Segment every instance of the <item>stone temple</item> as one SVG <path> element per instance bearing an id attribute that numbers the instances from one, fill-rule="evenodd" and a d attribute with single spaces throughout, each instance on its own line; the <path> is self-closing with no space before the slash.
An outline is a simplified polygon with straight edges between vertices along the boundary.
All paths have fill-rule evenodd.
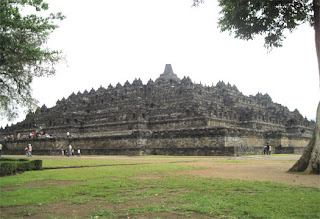
<path id="1" fill-rule="evenodd" d="M 163 73 L 154 81 L 150 80 L 144 85 L 140 79 L 136 79 L 132 83 L 126 82 L 122 86 L 119 82 L 114 88 L 111 84 L 108 88 L 99 87 L 99 89 L 71 94 L 67 99 L 58 100 L 55 106 L 51 108 L 43 106 L 34 113 L 29 113 L 24 121 L 0 130 L 0 140 L 4 146 L 4 153 L 11 154 L 23 154 L 24 147 L 31 142 L 33 146 L 33 154 L 59 154 L 62 148 L 66 149 L 70 143 L 74 149 L 81 149 L 82 154 L 127 155 L 226 155 L 237 156 L 247 154 L 262 154 L 264 145 L 268 142 L 272 147 L 273 153 L 301 153 L 312 137 L 315 127 L 315 123 L 307 120 L 296 110 L 292 112 L 286 107 L 273 102 L 269 95 L 258 94 L 254 96 L 245 96 L 235 87 L 220 81 L 214 86 L 205 86 L 193 83 L 189 77 L 180 78 L 173 72 L 171 64 L 167 64 Z M 67 137 L 67 132 L 71 133 L 71 137 Z"/>

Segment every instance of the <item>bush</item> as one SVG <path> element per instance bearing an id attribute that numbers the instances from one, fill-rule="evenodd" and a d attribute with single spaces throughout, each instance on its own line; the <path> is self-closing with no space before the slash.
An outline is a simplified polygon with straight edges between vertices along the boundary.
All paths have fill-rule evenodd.
<path id="1" fill-rule="evenodd" d="M 28 159 L 22 158 L 20 159 L 13 159 L 20 162 L 27 161 L 31 161 Z"/>
<path id="2" fill-rule="evenodd" d="M 20 162 L 17 162 L 17 171 L 23 171 L 21 172 L 33 170 L 35 168 L 33 163 L 30 161 L 24 161 Z"/>
<path id="3" fill-rule="evenodd" d="M 10 158 L 1 157 L 0 159 L 0 163 L 2 161 L 20 161 L 18 162 L 23 161 L 29 161 L 29 159 L 22 158 L 18 159 Z"/>
<path id="4" fill-rule="evenodd" d="M 34 162 L 30 161 L 28 163 L 28 170 L 27 171 L 35 170 L 35 166 Z"/>
<path id="5" fill-rule="evenodd" d="M 42 168 L 42 160 L 33 160 L 31 161 L 34 165 L 34 169 L 32 170 L 41 170 Z"/>
<path id="6" fill-rule="evenodd" d="M 5 161 L 16 161 L 16 159 L 11 158 L 7 158 L 1 157 L 0 160 L 0 162 Z"/>
<path id="7" fill-rule="evenodd" d="M 21 172 L 27 171 L 27 167 L 26 162 L 19 162 L 15 163 L 17 164 L 17 171 L 23 171 Z"/>
<path id="8" fill-rule="evenodd" d="M 41 170 L 42 168 L 42 160 L 37 160 L 21 159 L 1 158 L 0 159 L 0 176 L 7 175 L 14 173 L 18 171 L 21 172 L 35 170 Z"/>
<path id="9" fill-rule="evenodd" d="M 17 163 L 9 161 L 2 161 L 4 162 L 0 162 L 0 175 L 8 175 L 16 172 L 17 168 Z"/>

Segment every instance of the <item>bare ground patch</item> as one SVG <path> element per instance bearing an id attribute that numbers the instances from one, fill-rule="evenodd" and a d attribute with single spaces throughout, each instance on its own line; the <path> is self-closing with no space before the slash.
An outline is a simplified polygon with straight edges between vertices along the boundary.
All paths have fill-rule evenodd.
<path id="1" fill-rule="evenodd" d="M 108 218 L 108 214 L 105 212 L 111 212 L 111 218 L 129 218 L 127 209 L 138 209 L 150 205 L 156 205 L 162 202 L 164 210 L 166 206 L 165 202 L 172 196 L 165 196 L 159 197 L 156 193 L 155 195 L 142 199 L 131 197 L 132 200 L 114 204 L 106 201 L 101 197 L 94 200 L 89 200 L 83 203 L 73 204 L 67 201 L 61 201 L 43 205 L 18 206 L 12 207 L 7 207 L 0 212 L 0 218 L 24 218 L 26 217 L 36 219 L 47 218 L 51 216 L 55 218 Z M 173 212 L 143 213 L 138 212 L 131 218 L 166 218 L 171 219 L 178 218 L 187 218 L 182 214 L 187 214 L 184 212 L 175 211 Z M 195 212 L 189 211 L 188 214 L 190 218 L 209 218 Z M 170 207 L 174 206 L 173 202 Z"/>
<path id="2" fill-rule="evenodd" d="M 254 181 L 267 181 L 283 183 L 293 185 L 300 185 L 316 187 L 320 188 L 320 175 L 311 175 L 296 173 L 287 172 L 293 165 L 296 161 L 294 160 L 286 160 L 275 159 L 271 160 L 246 160 L 242 162 L 217 162 L 213 160 L 209 161 L 192 163 L 186 163 L 182 165 L 189 165 L 199 167 L 203 167 L 206 169 L 194 170 L 185 170 L 177 173 L 183 175 L 188 175 L 226 179 L 236 179 Z"/>
<path id="3" fill-rule="evenodd" d="M 59 217 L 72 218 L 83 218 L 88 216 L 93 210 L 98 210 L 101 205 L 106 203 L 102 201 L 89 201 L 85 203 L 77 204 L 71 204 L 65 201 L 60 201 L 58 202 L 42 205 L 34 205 L 26 206 L 6 207 L 4 212 L 3 209 L 0 214 L 1 218 L 19 218 L 29 216 L 36 219 L 41 218 L 47 218 L 50 216 L 54 216 L 55 218 Z"/>
<path id="4" fill-rule="evenodd" d="M 142 179 L 158 179 L 162 178 L 162 175 L 136 175 L 131 178 Z"/>
<path id="5" fill-rule="evenodd" d="M 48 187 L 60 187 L 69 186 L 76 183 L 82 183 L 82 181 L 67 181 L 49 180 L 41 180 L 43 181 L 39 181 L 25 184 L 19 186 L 5 187 L 3 189 L 4 191 L 8 191 L 13 190 L 20 187 L 33 188 L 38 188 L 43 187 L 41 188 Z"/>

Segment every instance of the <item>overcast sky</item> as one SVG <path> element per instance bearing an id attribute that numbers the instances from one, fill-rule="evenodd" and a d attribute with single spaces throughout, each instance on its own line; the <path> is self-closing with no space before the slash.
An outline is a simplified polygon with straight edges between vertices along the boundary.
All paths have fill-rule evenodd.
<path id="1" fill-rule="evenodd" d="M 274 102 L 287 106 L 291 111 L 298 109 L 302 115 L 310 119 L 315 119 L 317 105 L 320 98 L 319 80 L 314 41 L 314 30 L 308 25 L 304 25 L 292 33 L 288 33 L 282 48 L 275 49 L 269 53 L 263 46 L 263 38 L 259 37 L 251 41 L 246 41 L 235 39 L 227 33 L 220 33 L 217 24 L 220 10 L 216 0 L 206 0 L 204 4 L 199 7 L 191 7 L 192 0 L 94 0 L 90 1 L 78 0 L 49 0 L 49 8 L 54 12 L 62 11 L 67 18 L 59 24 L 59 28 L 52 34 L 48 44 L 49 48 L 62 50 L 67 58 L 67 64 L 60 63 L 57 67 L 57 74 L 52 77 L 35 79 L 32 86 L 34 97 L 38 99 L 41 106 L 53 107 L 58 99 L 66 98 L 74 92 L 97 89 L 101 86 L 106 87 L 110 84 L 115 85 L 119 82 L 123 85 L 127 79 L 130 83 L 136 78 L 141 78 L 144 84 L 150 79 L 155 80 L 164 70 L 165 64 L 172 64 L 173 70 L 179 77 L 188 76 L 195 82 L 214 86 L 220 80 L 237 86 L 244 95 L 255 95 L 259 92 L 264 94 L 268 93 Z M 5 126 L 8 121 L 1 121 L 0 126 Z M 22 113 L 20 120 L 26 118 Z"/>

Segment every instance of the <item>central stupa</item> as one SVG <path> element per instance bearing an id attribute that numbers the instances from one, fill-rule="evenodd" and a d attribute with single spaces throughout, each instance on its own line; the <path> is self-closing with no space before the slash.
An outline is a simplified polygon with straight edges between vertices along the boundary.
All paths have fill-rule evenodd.
<path id="1" fill-rule="evenodd" d="M 180 82 L 180 79 L 176 76 L 178 75 L 174 74 L 171 64 L 166 64 L 165 67 L 164 73 L 161 74 L 159 78 L 155 81 L 156 83 L 166 81 L 168 81 L 172 83 L 175 82 Z"/>

